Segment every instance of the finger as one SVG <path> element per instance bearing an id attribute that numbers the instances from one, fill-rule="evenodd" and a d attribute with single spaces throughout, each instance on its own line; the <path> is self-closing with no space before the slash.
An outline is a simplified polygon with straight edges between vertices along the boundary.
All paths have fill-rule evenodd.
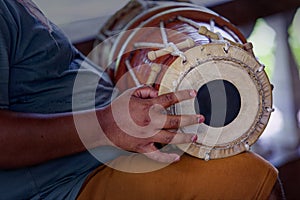
<path id="1" fill-rule="evenodd" d="M 177 128 L 186 126 L 196 124 L 203 123 L 205 119 L 203 115 L 167 115 L 166 120 L 164 127 L 166 129 L 177 129 Z"/>
<path id="2" fill-rule="evenodd" d="M 154 98 L 158 96 L 158 91 L 152 87 L 148 86 L 143 86 L 141 87 L 136 89 L 134 93 L 133 92 L 133 96 L 141 98 Z"/>
<path id="3" fill-rule="evenodd" d="M 170 106 L 179 102 L 193 98 L 195 98 L 197 94 L 195 90 L 181 90 L 183 91 L 178 91 L 173 93 L 169 93 L 161 95 L 154 99 L 153 98 L 153 103 L 158 104 L 166 108 Z"/>
<path id="4" fill-rule="evenodd" d="M 165 144 L 183 144 L 192 143 L 197 141 L 198 137 L 196 134 L 192 134 L 180 133 L 172 132 L 164 130 L 162 130 L 152 137 L 152 139 L 153 141 L 158 143 Z"/>
<path id="5" fill-rule="evenodd" d="M 165 163 L 171 163 L 176 162 L 180 160 L 180 156 L 178 154 L 172 153 L 164 153 L 156 149 L 155 147 L 149 146 L 149 153 L 144 153 L 147 157 L 158 162 Z M 155 148 L 156 150 L 153 149 Z"/>

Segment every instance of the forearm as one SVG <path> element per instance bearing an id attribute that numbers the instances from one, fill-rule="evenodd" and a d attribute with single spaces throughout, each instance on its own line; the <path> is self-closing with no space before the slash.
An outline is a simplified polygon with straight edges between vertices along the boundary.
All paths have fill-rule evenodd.
<path id="1" fill-rule="evenodd" d="M 5 169 L 21 167 L 38 164 L 53 159 L 84 151 L 88 149 L 100 146 L 107 145 L 117 146 L 121 149 L 140 153 L 144 153 L 150 158 L 162 162 L 170 163 L 179 160 L 179 155 L 172 153 L 168 154 L 160 151 L 155 147 L 155 143 L 170 144 L 168 143 L 183 144 L 194 142 L 197 140 L 197 135 L 192 134 L 178 133 L 168 130 L 175 130 L 180 127 L 203 122 L 204 120 L 203 116 L 197 115 L 164 115 L 165 108 L 184 100 L 193 99 L 196 95 L 195 90 L 186 90 L 158 96 L 157 91 L 149 87 L 136 88 L 125 92 L 117 98 L 107 107 L 96 111 L 85 111 L 73 113 L 69 113 L 45 115 L 34 114 L 16 113 L 0 110 L 0 168 Z"/>
<path id="2" fill-rule="evenodd" d="M 8 111 L 0 111 L 0 150 L 0 168 L 4 169 L 21 167 L 38 164 L 49 160 L 65 156 L 84 151 L 87 148 L 91 148 L 107 144 L 104 136 L 103 136 L 101 128 L 95 125 L 94 122 L 95 121 L 93 112 L 83 112 L 74 114 L 70 113 L 47 115 L 34 114 L 16 113 Z M 75 125 L 74 118 L 75 119 L 77 127 Z M 78 133 L 79 130 L 80 136 Z"/>

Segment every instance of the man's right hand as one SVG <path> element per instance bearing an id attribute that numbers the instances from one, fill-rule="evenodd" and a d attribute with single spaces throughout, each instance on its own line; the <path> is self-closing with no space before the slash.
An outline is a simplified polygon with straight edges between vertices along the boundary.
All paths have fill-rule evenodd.
<path id="1" fill-rule="evenodd" d="M 164 153 L 160 151 L 155 147 L 155 143 L 169 144 L 170 143 L 174 144 L 191 143 L 197 141 L 197 135 L 193 134 L 177 133 L 173 131 L 184 126 L 200 123 L 204 122 L 204 117 L 201 115 L 168 115 L 165 109 L 174 104 L 188 99 L 195 98 L 196 94 L 195 90 L 186 90 L 165 94 L 158 96 L 158 92 L 151 87 L 145 86 L 143 87 L 130 89 L 122 94 L 112 102 L 113 103 L 98 114 L 98 119 L 102 129 L 112 145 L 115 145 L 124 150 L 143 153 L 148 157 L 159 162 L 169 163 L 180 160 L 179 155 L 172 153 Z"/>

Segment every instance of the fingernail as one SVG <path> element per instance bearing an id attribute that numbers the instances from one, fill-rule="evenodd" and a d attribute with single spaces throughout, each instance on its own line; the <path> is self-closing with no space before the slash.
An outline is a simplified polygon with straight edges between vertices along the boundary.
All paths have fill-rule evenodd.
<path id="1" fill-rule="evenodd" d="M 198 137 L 199 136 L 195 135 L 191 138 L 192 142 L 196 142 L 198 138 Z"/>
<path id="2" fill-rule="evenodd" d="M 203 115 L 199 115 L 201 116 L 198 116 L 198 123 L 202 123 L 206 120 L 205 119 Z"/>
<path id="3" fill-rule="evenodd" d="M 177 155 L 174 160 L 174 162 L 178 162 L 180 160 L 180 156 L 178 155 Z"/>
<path id="4" fill-rule="evenodd" d="M 190 96 L 195 97 L 196 97 L 197 94 L 195 90 L 191 90 L 193 91 L 190 91 Z"/>

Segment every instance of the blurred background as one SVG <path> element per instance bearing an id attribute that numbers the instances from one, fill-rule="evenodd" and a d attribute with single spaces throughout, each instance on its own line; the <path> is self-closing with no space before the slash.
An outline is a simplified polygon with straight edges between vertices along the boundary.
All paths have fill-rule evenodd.
<path id="1" fill-rule="evenodd" d="M 300 0 L 260 0 L 256 1 L 250 0 L 192 0 L 187 2 L 191 2 L 208 8 L 226 18 L 233 24 L 237 26 L 240 30 L 254 46 L 254 52 L 260 61 L 266 65 L 266 70 L 274 87 L 273 94 L 275 112 L 273 113 L 266 129 L 258 141 L 251 149 L 258 153 L 276 166 L 279 170 L 281 179 L 286 193 L 287 199 L 298 199 L 300 195 L 299 184 L 300 186 L 300 82 L 299 78 L 300 70 Z M 101 27 L 106 21 L 112 15 L 129 2 L 129 0 L 84 0 L 34 0 L 44 12 L 52 21 L 60 26 L 80 51 L 87 55 L 92 50 L 94 41 Z"/>

